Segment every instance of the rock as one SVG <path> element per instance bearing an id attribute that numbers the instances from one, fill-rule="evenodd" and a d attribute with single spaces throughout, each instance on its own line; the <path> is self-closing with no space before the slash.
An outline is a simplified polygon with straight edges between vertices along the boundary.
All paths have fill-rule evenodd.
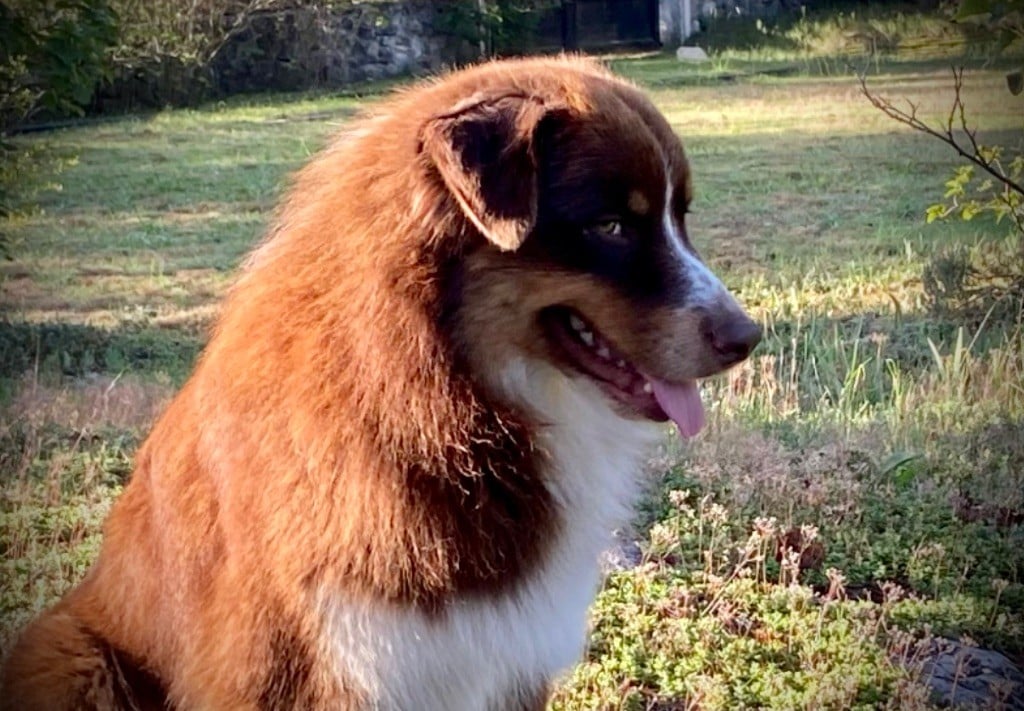
<path id="1" fill-rule="evenodd" d="M 930 652 L 926 653 L 921 672 L 921 679 L 932 689 L 933 693 L 943 705 L 963 709 L 1002 709 L 1006 711 L 1024 711 L 1024 673 L 1009 659 L 998 652 L 965 645 L 951 639 L 937 639 L 932 644 Z"/>
<path id="2" fill-rule="evenodd" d="M 615 531 L 613 535 L 615 541 L 614 545 L 602 553 L 599 559 L 599 565 L 603 575 L 607 575 L 614 572 L 619 572 L 635 568 L 642 562 L 643 554 L 638 542 L 627 537 L 623 531 Z"/>
<path id="3" fill-rule="evenodd" d="M 676 52 L 676 57 L 678 61 L 685 62 L 700 62 L 707 61 L 708 57 L 706 53 L 702 48 L 694 46 L 680 46 Z"/>

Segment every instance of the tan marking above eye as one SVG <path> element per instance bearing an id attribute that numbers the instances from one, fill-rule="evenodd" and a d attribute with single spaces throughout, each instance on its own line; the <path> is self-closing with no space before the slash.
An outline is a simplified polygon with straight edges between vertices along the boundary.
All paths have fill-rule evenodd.
<path id="1" fill-rule="evenodd" d="M 639 191 L 635 190 L 630 193 L 627 204 L 630 210 L 635 213 L 642 216 L 647 215 L 651 207 L 650 202 L 644 194 Z"/>

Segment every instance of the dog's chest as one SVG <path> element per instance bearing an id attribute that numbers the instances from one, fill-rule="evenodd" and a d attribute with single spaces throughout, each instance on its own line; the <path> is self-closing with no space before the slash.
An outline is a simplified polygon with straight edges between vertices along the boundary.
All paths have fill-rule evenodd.
<path id="1" fill-rule="evenodd" d="M 355 683 L 377 709 L 439 711 L 489 711 L 513 707 L 504 701 L 539 686 L 579 659 L 585 643 L 587 609 L 598 581 L 595 561 L 565 547 L 558 554 L 565 556 L 556 570 L 545 570 L 515 592 L 488 598 L 455 601 L 442 617 L 432 618 L 407 611 L 376 609 L 354 610 L 341 605 L 334 612 L 334 643 L 343 676 Z"/>
<path id="2" fill-rule="evenodd" d="M 611 531 L 627 517 L 635 494 L 639 447 L 628 439 L 630 423 L 626 423 L 626 447 L 620 427 L 572 428 L 552 440 L 551 491 L 563 510 L 564 522 L 542 565 L 509 591 L 484 597 L 457 600 L 438 618 L 410 611 L 371 606 L 356 607 L 342 599 L 327 602 L 331 653 L 341 675 L 368 695 L 374 708 L 392 710 L 484 711 L 507 708 L 516 694 L 539 688 L 580 659 L 585 646 L 588 608 L 599 585 L 598 555 L 609 544 Z"/>

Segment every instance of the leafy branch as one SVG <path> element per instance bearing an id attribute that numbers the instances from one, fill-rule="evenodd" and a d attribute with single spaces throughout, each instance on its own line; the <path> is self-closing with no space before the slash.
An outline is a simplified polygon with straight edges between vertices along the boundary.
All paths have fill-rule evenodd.
<path id="1" fill-rule="evenodd" d="M 959 167 L 951 180 L 947 181 L 944 198 L 950 200 L 950 205 L 938 204 L 930 206 L 927 212 L 927 222 L 945 218 L 958 210 L 962 219 L 969 220 L 983 212 L 992 212 L 998 220 L 1008 216 L 1013 222 L 1016 234 L 1024 239 L 1024 155 L 1017 155 L 1004 165 L 1002 146 L 985 146 L 979 142 L 976 129 L 969 124 L 962 95 L 963 83 L 963 67 L 953 69 L 953 101 L 944 123 L 936 128 L 918 117 L 918 106 L 907 99 L 907 110 L 899 108 L 890 100 L 872 92 L 868 87 L 864 73 L 859 76 L 862 93 L 875 107 L 894 120 L 933 137 L 948 145 L 972 165 Z M 991 177 L 975 188 L 984 200 L 967 199 L 967 187 L 973 178 L 975 168 L 979 168 Z"/>
<path id="2" fill-rule="evenodd" d="M 983 213 L 993 214 L 997 223 L 1008 216 L 1012 226 L 1011 254 L 997 256 L 976 254 L 955 245 L 936 254 L 922 274 L 922 282 L 933 309 L 939 312 L 984 316 L 985 321 L 998 310 L 997 318 L 1014 318 L 1024 306 L 1024 156 L 1019 149 L 1009 152 L 1001 145 L 989 146 L 980 143 L 977 130 L 969 123 L 963 97 L 964 68 L 953 68 L 953 100 L 945 120 L 933 125 L 920 118 L 918 105 L 907 99 L 905 109 L 869 89 L 864 73 L 859 78 L 862 93 L 876 108 L 894 120 L 941 141 L 957 152 L 968 164 L 957 167 L 945 186 L 944 201 L 927 207 L 926 222 L 944 219 L 957 212 L 964 221 Z M 976 172 L 982 178 L 975 183 Z"/>
<path id="3" fill-rule="evenodd" d="M 1024 186 L 1003 168 L 999 160 L 999 150 L 978 144 L 977 131 L 969 125 L 962 96 L 963 76 L 963 67 L 953 68 L 954 86 L 954 99 L 945 123 L 941 128 L 934 128 L 918 117 L 918 106 L 907 99 L 908 111 L 900 109 L 888 99 L 874 93 L 868 88 L 865 75 L 860 73 L 859 78 L 862 93 L 877 108 L 891 118 L 914 129 L 932 136 L 952 147 L 958 154 L 986 172 L 1008 189 L 1024 197 Z M 958 129 L 966 138 L 966 144 L 962 144 L 957 135 Z"/>

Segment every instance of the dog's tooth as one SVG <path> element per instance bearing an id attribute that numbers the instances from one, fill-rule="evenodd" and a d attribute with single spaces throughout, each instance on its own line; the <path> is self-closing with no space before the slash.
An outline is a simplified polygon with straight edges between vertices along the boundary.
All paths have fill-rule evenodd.
<path id="1" fill-rule="evenodd" d="M 583 330 L 579 332 L 580 339 L 588 346 L 594 346 L 594 335 L 591 331 L 587 330 Z"/>
<path id="2" fill-rule="evenodd" d="M 569 323 L 573 330 L 578 331 L 583 331 L 585 327 L 585 323 L 579 317 L 574 314 L 570 314 L 569 319 Z"/>
<path id="3" fill-rule="evenodd" d="M 610 358 L 610 352 L 607 347 L 602 345 L 598 348 L 596 352 L 599 357 L 606 360 Z"/>
<path id="4" fill-rule="evenodd" d="M 648 394 L 652 394 L 653 392 L 653 387 L 651 383 L 649 382 L 645 382 L 643 386 L 643 392 Z"/>
<path id="5" fill-rule="evenodd" d="M 622 359 L 618 359 L 616 362 L 616 366 L 624 369 L 626 366 L 626 362 Z"/>

